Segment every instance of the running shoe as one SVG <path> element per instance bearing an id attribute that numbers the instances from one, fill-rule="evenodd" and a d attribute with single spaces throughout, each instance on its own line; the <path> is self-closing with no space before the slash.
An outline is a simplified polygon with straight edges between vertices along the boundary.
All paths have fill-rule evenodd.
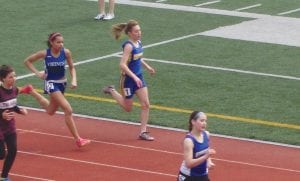
<path id="1" fill-rule="evenodd" d="M 80 138 L 77 140 L 76 139 L 76 144 L 78 147 L 82 147 L 91 143 L 91 140 Z"/>
<path id="2" fill-rule="evenodd" d="M 147 141 L 154 141 L 154 137 L 150 136 L 149 132 L 144 132 L 139 135 L 139 139 Z"/>
<path id="3" fill-rule="evenodd" d="M 105 14 L 99 14 L 95 17 L 93 18 L 96 20 L 102 20 L 105 16 Z"/>
<path id="4" fill-rule="evenodd" d="M 19 93 L 22 94 L 31 94 L 29 93 L 33 90 L 33 86 L 31 84 L 27 84 L 29 85 L 24 86 L 19 89 Z"/>
<path id="5" fill-rule="evenodd" d="M 114 14 L 106 14 L 103 19 L 104 20 L 110 20 L 115 18 Z"/>
<path id="6" fill-rule="evenodd" d="M 111 91 L 115 90 L 114 85 L 110 85 L 105 87 L 102 89 L 102 92 L 105 94 L 111 94 Z"/>

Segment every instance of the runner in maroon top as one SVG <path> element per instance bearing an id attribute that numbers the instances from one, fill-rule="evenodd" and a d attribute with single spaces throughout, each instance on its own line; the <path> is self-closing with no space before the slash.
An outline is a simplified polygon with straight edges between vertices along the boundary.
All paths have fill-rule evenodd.
<path id="1" fill-rule="evenodd" d="M 17 102 L 17 97 L 19 90 L 15 85 L 16 79 L 16 75 L 13 68 L 11 66 L 3 65 L 0 68 L 0 159 L 4 161 L 0 181 L 9 181 L 8 174 L 14 162 L 17 152 L 17 138 L 15 122 L 14 114 L 16 113 L 25 115 L 27 114 L 27 110 L 23 108 L 18 107 Z M 20 93 L 24 92 L 24 88 L 20 88 Z M 5 149 L 5 148 L 7 148 L 7 154 Z"/>

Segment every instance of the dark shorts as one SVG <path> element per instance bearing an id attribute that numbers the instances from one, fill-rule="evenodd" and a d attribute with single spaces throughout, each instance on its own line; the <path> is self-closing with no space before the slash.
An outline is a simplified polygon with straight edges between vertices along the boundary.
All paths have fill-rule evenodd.
<path id="1" fill-rule="evenodd" d="M 127 99 L 128 99 L 132 98 L 136 91 L 141 88 L 146 87 L 146 84 L 142 74 L 136 76 L 139 77 L 143 84 L 142 87 L 139 88 L 134 80 L 130 77 L 126 75 L 122 75 L 120 81 L 120 86 L 122 95 Z"/>
<path id="2" fill-rule="evenodd" d="M 16 133 L 15 119 L 13 119 L 9 121 L 4 120 L 0 120 L 0 140 L 4 140 L 6 134 L 7 135 L 8 135 Z"/>
<path id="3" fill-rule="evenodd" d="M 44 86 L 44 93 L 47 94 L 52 93 L 57 91 L 61 91 L 60 92 L 64 93 L 66 88 L 67 82 L 59 82 L 48 80 L 50 81 L 46 80 L 45 79 Z"/>
<path id="4" fill-rule="evenodd" d="M 188 176 L 180 172 L 178 175 L 177 180 L 178 181 L 210 181 L 209 177 L 207 176 L 209 175 L 199 176 Z"/>

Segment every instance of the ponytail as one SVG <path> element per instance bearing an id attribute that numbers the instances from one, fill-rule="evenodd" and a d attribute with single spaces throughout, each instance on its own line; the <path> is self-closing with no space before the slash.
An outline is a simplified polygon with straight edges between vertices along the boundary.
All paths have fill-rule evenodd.
<path id="1" fill-rule="evenodd" d="M 134 20 L 130 20 L 126 23 L 122 23 L 116 24 L 112 26 L 112 31 L 111 29 L 112 34 L 116 40 L 120 39 L 120 38 L 122 34 L 123 31 L 127 36 L 129 31 L 130 32 L 134 26 L 138 25 L 138 22 Z"/>

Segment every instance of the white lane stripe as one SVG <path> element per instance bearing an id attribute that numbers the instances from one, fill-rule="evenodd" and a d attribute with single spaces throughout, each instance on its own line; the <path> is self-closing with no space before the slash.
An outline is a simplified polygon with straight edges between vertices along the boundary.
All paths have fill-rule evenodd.
<path id="1" fill-rule="evenodd" d="M 81 61 L 74 63 L 74 65 L 79 65 L 92 62 L 105 59 L 108 58 L 119 55 L 120 54 L 124 52 L 115 52 L 117 53 L 113 53 L 108 55 L 103 56 L 90 59 Z"/>
<path id="2" fill-rule="evenodd" d="M 140 169 L 127 167 L 114 165 L 107 164 L 96 162 L 80 160 L 63 157 L 56 156 L 52 155 L 36 153 L 24 151 L 17 151 L 20 153 L 36 156 L 44 157 L 48 158 L 61 160 L 74 162 L 87 164 L 100 166 L 113 168 L 125 170 L 139 172 L 151 174 L 167 176 L 172 177 L 177 177 L 177 175 L 170 174 L 158 172 L 148 170 L 144 170 Z"/>
<path id="3" fill-rule="evenodd" d="M 279 78 L 293 80 L 300 80 L 300 77 L 296 77 L 290 76 L 280 75 L 264 73 L 249 71 L 234 69 L 219 67 L 208 66 L 204 65 L 192 64 L 179 62 L 169 61 L 153 59 L 147 59 L 145 60 L 156 62 L 171 64 L 182 65 L 187 66 L 198 67 L 208 69 L 220 70 L 225 71 L 241 73 L 248 74 L 264 76 Z"/>
<path id="4" fill-rule="evenodd" d="M 277 14 L 280 15 L 284 15 L 289 14 L 300 11 L 300 8 L 299 8 L 297 9 L 296 9 L 284 12 Z"/>
<path id="5" fill-rule="evenodd" d="M 197 33 L 183 36 L 167 40 L 156 43 L 155 43 L 148 45 L 143 46 L 143 48 L 148 48 L 160 45 L 169 43 L 185 39 L 193 37 L 200 35 L 201 35 L 202 32 L 198 33 Z"/>
<path id="6" fill-rule="evenodd" d="M 276 167 L 263 165 L 250 163 L 243 162 L 230 160 L 215 158 L 211 158 L 214 160 L 225 162 L 238 164 L 243 165 L 245 165 L 255 167 L 259 167 L 264 168 L 277 170 L 284 171 L 299 173 L 300 173 L 300 170 L 289 169 L 285 168 Z"/>
<path id="7" fill-rule="evenodd" d="M 236 11 L 240 11 L 249 9 L 261 6 L 261 4 L 257 4 L 253 5 L 241 8 L 233 10 Z"/>
<path id="8" fill-rule="evenodd" d="M 122 147 L 137 149 L 141 150 L 150 151 L 156 152 L 169 154 L 176 155 L 183 155 L 180 153 L 174 152 L 162 150 L 155 149 L 151 148 L 135 146 L 123 144 L 110 142 L 94 140 L 91 140 L 92 142 L 97 143 L 110 145 Z M 56 134 L 48 133 L 37 131 L 21 129 L 17 129 L 19 132 L 19 134 L 29 133 L 50 136 L 62 138 L 74 140 L 74 138 L 69 136 L 60 135 Z"/>
<path id="9" fill-rule="evenodd" d="M 170 64 L 179 65 L 185 66 L 196 67 L 207 69 L 219 70 L 233 72 L 247 74 L 257 75 L 271 77 L 286 79 L 293 80 L 300 80 L 300 77 L 289 76 L 273 74 L 264 73 L 251 71 L 241 70 L 237 69 L 233 69 L 221 67 L 208 66 L 204 65 L 194 64 L 186 63 L 171 61 L 161 60 L 155 59 L 145 58 L 145 60 L 155 62 Z M 120 57 L 120 55 L 117 56 Z"/>
<path id="10" fill-rule="evenodd" d="M 217 3 L 221 2 L 221 0 L 217 0 L 215 1 L 211 1 L 199 4 L 193 6 L 198 7 L 208 5 Z"/>
<path id="11" fill-rule="evenodd" d="M 168 0 L 157 0 L 156 3 L 166 2 Z"/>
<path id="12" fill-rule="evenodd" d="M 87 161 L 74 159 L 45 154 L 29 152 L 25 151 L 17 151 L 20 153 L 36 156 L 44 157 L 48 158 L 61 160 L 74 162 L 87 164 L 100 166 L 113 168 L 126 170 L 131 171 L 146 173 L 151 174 L 167 176 L 172 177 L 177 177 L 177 175 L 165 173 L 139 169 L 121 166 L 114 165 L 101 163 L 97 162 Z M 285 171 L 291 172 L 300 173 L 300 170 L 289 169 L 276 167 L 262 165 L 236 161 L 223 159 L 213 158 L 212 159 L 214 160 L 231 163 L 237 164 L 263 168 L 276 170 Z M 53 180 L 42 179 L 38 178 L 38 180 L 51 181 Z M 31 178 L 35 178 L 37 177 L 33 177 Z"/>
<path id="13" fill-rule="evenodd" d="M 212 136 L 230 139 L 236 140 L 245 141 L 256 143 L 266 144 L 271 145 L 283 147 L 300 149 L 300 146 L 273 142 L 267 141 L 258 140 L 252 139 L 243 138 L 230 136 L 217 134 L 211 134 Z M 131 122 L 127 121 L 113 119 L 100 117 L 91 116 L 87 115 L 77 114 L 73 114 L 74 116 L 84 118 L 98 120 L 102 121 L 113 122 L 131 125 L 140 125 L 140 123 Z M 149 127 L 161 129 L 166 130 L 168 130 L 180 132 L 187 132 L 187 130 L 176 128 L 165 127 L 156 125 L 150 125 L 149 123 Z M 40 112 L 44 112 L 46 111 L 42 109 L 29 107 L 21 106 L 22 107 L 27 109 L 36 111 Z M 59 111 L 57 111 L 56 114 L 59 114 L 64 115 L 64 113 Z M 69 137 L 67 138 L 71 138 L 73 137 Z"/>
<path id="14" fill-rule="evenodd" d="M 13 173 L 9 173 L 9 175 L 12 175 L 18 177 L 26 178 L 35 180 L 46 181 L 54 181 L 56 180 L 42 178 L 38 177 L 29 176 L 20 174 Z"/>
<path id="15" fill-rule="evenodd" d="M 21 151 L 18 152 L 28 154 L 39 156 L 70 161 L 79 162 L 83 163 L 96 165 L 109 167 L 123 169 L 133 171 L 141 172 L 160 175 L 171 176 L 177 176 L 175 175 L 165 173 L 155 172 L 147 170 L 142 170 L 133 168 L 118 166 L 106 164 L 104 164 L 96 162 L 85 161 L 72 159 L 63 157 L 59 157 L 51 155 L 48 155 L 36 153 Z M 230 160 L 218 158 L 211 158 L 214 160 L 220 161 L 228 163 L 233 163 L 237 164 L 250 166 L 264 168 L 278 170 L 291 172 L 300 173 L 300 170 L 276 167 L 266 165 L 262 165 L 253 163 L 242 162 L 240 161 Z M 182 153 L 166 151 L 167 150 L 162 150 L 150 148 L 134 146 L 130 145 L 102 141 L 92 140 L 92 142 L 111 145 L 124 147 L 143 150 L 150 151 L 158 152 L 161 153 L 182 156 Z M 39 134 L 48 136 L 52 136 L 64 138 L 73 140 L 73 137 L 55 134 L 36 131 L 20 129 L 18 129 L 18 131 L 31 133 L 35 134 Z"/>
<path id="16" fill-rule="evenodd" d="M 23 79 L 34 76 L 36 74 L 33 73 L 28 74 L 19 76 L 18 75 L 16 79 L 19 80 Z"/>

